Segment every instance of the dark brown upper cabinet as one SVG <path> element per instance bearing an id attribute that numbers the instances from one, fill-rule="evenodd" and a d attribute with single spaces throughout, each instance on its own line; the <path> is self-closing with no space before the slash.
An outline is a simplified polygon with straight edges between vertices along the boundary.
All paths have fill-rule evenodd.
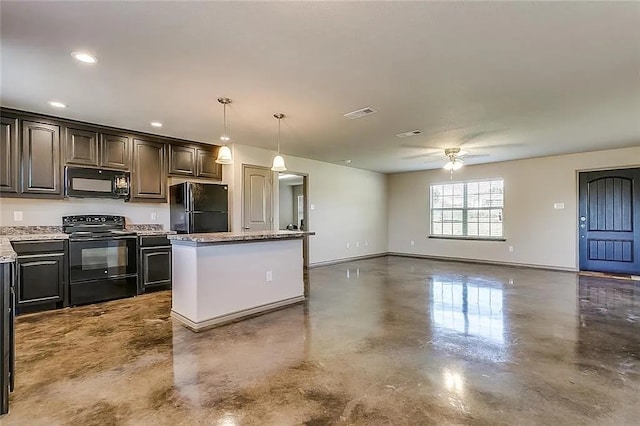
<path id="1" fill-rule="evenodd" d="M 162 202 L 166 202 L 167 188 L 167 171 L 165 163 L 165 143 L 137 138 L 133 138 L 133 161 L 131 197 L 132 201 Z"/>
<path id="2" fill-rule="evenodd" d="M 196 153 L 197 157 L 196 166 L 196 177 L 220 180 L 222 179 L 222 165 L 215 163 L 219 147 L 217 146 L 205 147 L 203 146 L 198 148 Z"/>
<path id="3" fill-rule="evenodd" d="M 104 133 L 100 134 L 100 167 L 125 170 L 129 170 L 130 166 L 130 139 L 128 136 Z"/>
<path id="4" fill-rule="evenodd" d="M 29 194 L 36 194 L 53 197 L 62 197 L 60 145 L 60 130 L 59 126 L 30 121 L 22 121 L 22 193 Z"/>
<path id="5" fill-rule="evenodd" d="M 0 118 L 0 176 L 0 193 L 15 194 L 19 192 L 19 178 L 20 172 L 18 134 L 17 136 L 18 119 L 4 116 Z"/>
<path id="6" fill-rule="evenodd" d="M 98 132 L 90 130 L 70 127 L 67 127 L 65 141 L 66 164 L 92 166 L 99 166 L 98 153 Z"/>
<path id="7" fill-rule="evenodd" d="M 196 148 L 193 146 L 186 146 L 175 144 L 171 144 L 169 147 L 169 175 L 192 176 L 196 176 Z"/>

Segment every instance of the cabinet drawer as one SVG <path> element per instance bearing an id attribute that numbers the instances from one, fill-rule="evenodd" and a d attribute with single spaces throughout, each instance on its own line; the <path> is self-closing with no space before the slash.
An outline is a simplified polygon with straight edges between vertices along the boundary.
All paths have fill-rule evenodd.
<path id="1" fill-rule="evenodd" d="M 51 241 L 17 241 L 12 243 L 14 251 L 19 255 L 42 254 L 46 254 L 58 252 L 64 252 L 66 240 L 53 240 Z"/>
<path id="2" fill-rule="evenodd" d="M 171 244 L 167 237 L 163 235 L 159 236 L 140 236 L 140 247 L 147 247 L 166 246 L 170 246 Z"/>

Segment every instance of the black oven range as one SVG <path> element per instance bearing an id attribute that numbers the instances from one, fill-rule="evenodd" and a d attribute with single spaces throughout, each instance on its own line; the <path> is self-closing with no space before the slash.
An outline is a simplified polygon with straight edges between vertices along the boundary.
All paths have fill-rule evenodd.
<path id="1" fill-rule="evenodd" d="M 137 289 L 137 236 L 135 232 L 128 232 L 125 228 L 125 220 L 124 216 L 102 215 L 78 215 L 62 217 L 64 232 L 69 234 L 69 300 L 71 305 L 78 305 L 132 296 L 136 295 Z"/>

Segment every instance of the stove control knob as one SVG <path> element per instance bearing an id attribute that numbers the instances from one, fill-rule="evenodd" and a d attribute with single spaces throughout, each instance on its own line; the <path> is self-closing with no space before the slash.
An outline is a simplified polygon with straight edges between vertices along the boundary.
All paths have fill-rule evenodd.
<path id="1" fill-rule="evenodd" d="M 106 222 L 106 218 L 102 217 L 101 220 L 102 222 Z"/>

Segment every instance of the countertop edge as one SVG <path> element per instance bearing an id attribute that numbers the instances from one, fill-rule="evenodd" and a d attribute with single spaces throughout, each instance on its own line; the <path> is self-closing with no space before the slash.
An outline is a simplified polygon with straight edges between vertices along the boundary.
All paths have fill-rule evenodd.
<path id="1" fill-rule="evenodd" d="M 215 244 L 250 242 L 286 240 L 291 239 L 301 239 L 308 235 L 315 235 L 315 232 L 279 231 L 281 232 L 235 233 L 213 233 L 191 234 L 185 234 L 167 235 L 172 244 L 181 245 L 189 245 L 191 246 Z"/>

